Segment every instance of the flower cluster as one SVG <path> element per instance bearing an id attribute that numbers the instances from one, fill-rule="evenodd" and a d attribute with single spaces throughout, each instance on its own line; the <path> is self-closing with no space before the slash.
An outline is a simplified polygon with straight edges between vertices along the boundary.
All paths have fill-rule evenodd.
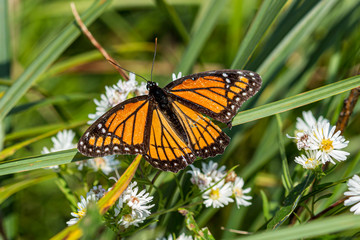
<path id="1" fill-rule="evenodd" d="M 191 236 L 185 235 L 185 233 L 183 233 L 177 237 L 176 240 L 193 240 L 193 237 Z M 174 240 L 174 239 L 173 235 L 169 235 L 166 239 L 166 237 L 160 238 L 156 238 L 156 240 Z"/>
<path id="2" fill-rule="evenodd" d="M 114 208 L 115 212 L 115 218 L 120 220 L 116 223 L 125 228 L 127 228 L 132 225 L 137 226 L 145 220 L 151 213 L 150 210 L 155 204 L 149 205 L 153 199 L 153 196 L 149 196 L 149 193 L 145 190 L 139 191 L 137 184 L 137 182 L 132 182 L 122 194 Z"/>
<path id="3" fill-rule="evenodd" d="M 80 219 L 86 215 L 87 206 L 88 206 L 90 202 L 96 203 L 106 192 L 106 191 L 100 184 L 99 186 L 95 186 L 86 194 L 86 198 L 85 199 L 82 195 L 81 197 L 81 201 L 77 204 L 78 207 L 77 212 L 72 212 L 71 214 L 74 218 L 71 219 L 67 222 L 68 226 L 73 225 L 79 221 L 79 219 Z"/>
<path id="4" fill-rule="evenodd" d="M 95 171 L 101 170 L 107 175 L 114 170 L 114 167 L 118 165 L 119 161 L 115 159 L 115 156 L 107 156 L 105 157 L 99 157 L 91 159 L 85 161 L 77 162 L 78 168 L 80 170 L 87 166 L 87 167 L 91 168 Z M 51 139 L 53 143 L 53 147 L 49 149 L 44 147 L 41 153 L 44 154 L 75 148 L 77 146 L 73 142 L 75 134 L 72 130 L 65 130 L 57 133 L 56 137 L 52 137 Z M 54 170 L 58 170 L 60 168 L 57 166 L 52 166 L 48 167 Z"/>
<path id="5" fill-rule="evenodd" d="M 218 164 L 212 161 L 207 164 L 202 162 L 202 169 L 197 168 L 190 164 L 192 170 L 187 172 L 192 175 L 191 179 L 190 179 L 193 184 L 195 184 L 200 190 L 205 192 L 202 195 L 206 208 L 211 206 L 215 208 L 223 207 L 231 202 L 234 202 L 233 198 L 235 198 L 238 209 L 241 205 L 246 206 L 252 205 L 249 201 L 253 197 L 244 195 L 251 191 L 251 188 L 244 189 L 244 183 L 243 179 L 239 177 L 233 172 L 227 173 L 225 170 L 225 166 L 223 166 L 218 169 Z"/>
<path id="6" fill-rule="evenodd" d="M 88 115 L 89 119 L 88 124 L 91 124 L 97 120 L 101 116 L 111 108 L 124 101 L 128 98 L 132 96 L 144 95 L 147 91 L 146 89 L 146 85 L 143 81 L 139 87 L 135 78 L 135 74 L 131 73 L 130 72 L 128 81 L 119 80 L 117 84 L 116 84 L 111 87 L 105 86 L 105 94 L 101 94 L 100 100 L 94 99 L 95 104 L 97 105 L 96 109 L 96 113 Z"/>
<path id="7" fill-rule="evenodd" d="M 335 164 L 334 160 L 341 161 L 345 161 L 349 153 L 341 150 L 347 146 L 349 142 L 341 135 L 341 131 L 335 132 L 336 127 L 330 125 L 329 121 L 321 116 L 317 121 L 310 110 L 307 112 L 303 112 L 303 118 L 305 119 L 297 118 L 295 137 L 286 136 L 294 139 L 299 150 L 305 150 L 305 155 L 303 154 L 295 158 L 295 162 L 302 165 L 305 169 L 315 169 L 321 164 L 328 162 Z"/>
<path id="8" fill-rule="evenodd" d="M 360 213 L 360 178 L 358 175 L 354 175 L 347 183 L 349 192 L 348 191 L 343 194 L 350 197 L 348 199 L 344 201 L 344 205 L 347 206 L 355 205 L 350 208 L 351 213 L 352 212 L 354 212 L 354 214 L 359 215 Z"/>

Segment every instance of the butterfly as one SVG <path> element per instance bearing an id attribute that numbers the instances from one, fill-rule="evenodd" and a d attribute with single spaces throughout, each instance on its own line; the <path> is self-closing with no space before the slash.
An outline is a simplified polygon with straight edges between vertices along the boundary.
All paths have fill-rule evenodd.
<path id="1" fill-rule="evenodd" d="M 166 171 L 177 172 L 193 162 L 197 157 L 208 158 L 223 153 L 230 141 L 228 136 L 206 116 L 226 124 L 231 128 L 231 121 L 242 104 L 260 89 L 262 81 L 260 75 L 254 72 L 243 70 L 229 70 L 208 71 L 185 76 L 173 81 L 163 88 L 158 87 L 156 82 L 148 81 L 146 86 L 148 91 L 148 95 L 138 96 L 127 100 L 113 107 L 89 127 L 79 141 L 77 147 L 79 152 L 86 156 L 93 157 L 99 157 L 116 154 L 140 154 L 154 167 Z"/>

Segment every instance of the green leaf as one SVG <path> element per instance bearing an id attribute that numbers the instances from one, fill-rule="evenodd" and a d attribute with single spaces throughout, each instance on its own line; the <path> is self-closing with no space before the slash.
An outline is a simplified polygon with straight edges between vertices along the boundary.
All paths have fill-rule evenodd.
<path id="1" fill-rule="evenodd" d="M 191 40 L 186 50 L 181 59 L 180 63 L 175 72 L 180 72 L 180 71 L 184 74 L 188 73 L 195 62 L 204 46 L 206 41 L 210 35 L 211 31 L 215 28 L 216 21 L 229 1 L 230 0 L 221 0 L 223 1 L 215 0 L 211 0 L 210 5 L 207 9 L 200 21 L 198 26 L 191 37 Z"/>
<path id="2" fill-rule="evenodd" d="M 350 90 L 359 86 L 360 86 L 360 75 L 358 75 L 332 84 L 330 84 L 322 87 L 281 100 L 238 113 L 236 117 L 233 120 L 232 124 L 233 126 L 242 124 L 248 122 L 273 115 L 306 105 Z"/>
<path id="3" fill-rule="evenodd" d="M 326 1 L 321 1 L 302 18 L 297 24 L 283 39 L 265 60 L 257 70 L 263 77 L 265 82 L 267 82 L 273 74 L 284 62 L 295 50 L 304 40 L 308 39 L 310 34 L 314 31 L 315 28 L 319 26 L 321 22 L 338 1 L 334 0 L 330 0 Z"/>
<path id="4" fill-rule="evenodd" d="M 318 236 L 335 233 L 337 232 L 354 229 L 358 229 L 360 226 L 360 216 L 352 215 L 348 215 L 342 216 L 329 217 L 326 219 L 317 220 L 307 223 L 299 225 L 280 228 L 275 231 L 268 231 L 259 233 L 246 237 L 237 238 L 240 240 L 258 240 L 279 239 L 284 240 L 301 239 L 305 239 L 314 238 Z"/>
<path id="5" fill-rule="evenodd" d="M 54 172 L 50 171 L 48 173 L 44 173 L 43 172 L 41 176 L 30 176 L 26 175 L 23 179 L 16 179 L 16 182 L 1 186 L 0 189 L 0 204 L 2 204 L 7 198 L 16 193 L 28 187 L 42 182 L 53 178 L 56 176 Z"/>
<path id="6" fill-rule="evenodd" d="M 285 0 L 279 0 L 275 1 L 263 1 L 261 6 L 258 12 L 241 44 L 238 50 L 235 58 L 231 66 L 231 69 L 243 69 L 253 53 L 260 41 L 263 37 L 268 29 L 287 1 Z"/>
<path id="7" fill-rule="evenodd" d="M 293 190 L 291 191 L 284 201 L 284 205 L 281 209 L 276 212 L 276 214 L 270 222 L 268 223 L 267 228 L 269 229 L 273 229 L 277 228 L 288 219 L 288 218 L 295 209 L 300 201 L 302 196 L 305 191 L 312 183 L 315 178 L 315 174 L 312 174 L 308 176 L 302 182 L 295 186 Z"/>
<path id="8" fill-rule="evenodd" d="M 63 32 L 59 34 L 39 56 L 30 65 L 6 92 L 0 100 L 0 120 L 4 119 L 5 117 L 16 104 L 20 98 L 24 95 L 34 82 L 66 49 L 80 34 L 78 27 L 73 23 L 71 23 L 65 28 Z M 110 0 L 106 1 L 100 0 L 96 0 L 90 8 L 89 7 L 81 17 L 85 24 L 89 24 L 95 20 L 105 9 L 111 2 Z M 69 11 L 70 13 L 70 6 Z"/>

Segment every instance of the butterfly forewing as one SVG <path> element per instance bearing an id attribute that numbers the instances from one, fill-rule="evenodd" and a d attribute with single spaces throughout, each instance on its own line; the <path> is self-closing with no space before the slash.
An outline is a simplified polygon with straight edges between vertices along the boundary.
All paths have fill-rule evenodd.
<path id="1" fill-rule="evenodd" d="M 167 118 L 159 109 L 155 107 L 152 114 L 152 122 L 150 127 L 149 146 L 147 153 L 143 155 L 146 160 L 152 165 L 157 168 L 167 171 L 177 172 L 193 162 L 196 157 L 195 156 L 192 151 L 176 132 Z"/>
<path id="2" fill-rule="evenodd" d="M 128 100 L 118 105 L 111 109 L 97 120 L 94 124 L 92 124 L 81 138 L 78 144 L 78 150 L 84 155 L 94 157 L 116 154 L 145 154 L 147 150 L 150 120 L 152 111 L 152 105 L 147 96 L 140 96 Z"/>
<path id="3" fill-rule="evenodd" d="M 229 70 L 217 70 L 190 75 L 176 80 L 166 86 L 165 90 L 173 96 L 176 100 L 193 109 L 201 113 L 209 116 L 219 121 L 226 123 L 230 122 L 244 101 L 245 101 L 255 94 L 260 88 L 262 83 L 261 78 L 257 73 L 249 71 Z"/>

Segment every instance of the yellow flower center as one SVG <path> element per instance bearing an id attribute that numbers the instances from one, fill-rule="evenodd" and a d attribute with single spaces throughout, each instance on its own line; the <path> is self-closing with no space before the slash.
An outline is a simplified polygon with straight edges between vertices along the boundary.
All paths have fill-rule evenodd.
<path id="1" fill-rule="evenodd" d="M 242 189 L 238 188 L 234 188 L 233 192 L 236 197 L 241 197 L 243 194 Z"/>
<path id="2" fill-rule="evenodd" d="M 332 144 L 334 142 L 329 139 L 323 139 L 321 143 L 320 151 L 321 150 L 327 152 L 327 153 L 333 150 L 334 148 Z"/>
<path id="3" fill-rule="evenodd" d="M 215 200 L 219 199 L 220 195 L 219 193 L 219 189 L 212 189 L 210 193 L 210 198 L 214 200 Z"/>
<path id="4" fill-rule="evenodd" d="M 86 212 L 86 208 L 81 208 L 80 211 L 79 211 L 76 213 L 74 214 L 77 215 L 79 219 L 85 216 Z"/>
<path id="5" fill-rule="evenodd" d="M 305 164 L 308 164 L 313 162 L 315 160 L 312 158 L 308 158 L 305 162 Z"/>
<path id="6" fill-rule="evenodd" d="M 123 220 L 127 222 L 132 222 L 133 220 L 132 216 L 130 215 L 132 214 L 127 214 L 123 216 Z"/>

